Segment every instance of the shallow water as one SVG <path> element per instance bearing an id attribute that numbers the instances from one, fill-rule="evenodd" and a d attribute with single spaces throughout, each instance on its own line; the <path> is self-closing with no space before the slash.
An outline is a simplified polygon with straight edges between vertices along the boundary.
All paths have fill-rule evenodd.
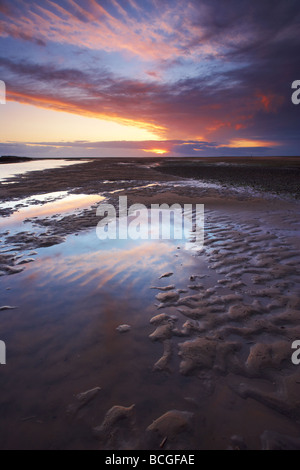
<path id="1" fill-rule="evenodd" d="M 273 364 L 251 376 L 244 366 L 255 343 L 272 343 L 277 340 L 291 341 L 288 321 L 284 316 L 275 333 L 272 329 L 274 319 L 285 313 L 289 300 L 294 298 L 299 284 L 299 274 L 296 264 L 290 266 L 286 263 L 297 261 L 297 253 L 287 237 L 299 236 L 299 223 L 292 212 L 263 213 L 259 209 L 237 214 L 235 206 L 218 209 L 206 209 L 205 250 L 189 250 L 194 243 L 175 240 L 99 240 L 96 235 L 96 228 L 68 237 L 65 242 L 55 246 L 36 249 L 35 261 L 27 264 L 24 271 L 13 276 L 1 276 L 0 305 L 16 306 L 14 310 L 1 311 L 1 339 L 7 344 L 7 365 L 1 368 L 0 382 L 1 448 L 154 448 L 158 448 L 162 439 L 149 442 L 145 430 L 153 421 L 169 410 L 175 409 L 194 413 L 194 432 L 166 442 L 166 449 L 225 449 L 230 443 L 230 437 L 235 434 L 243 435 L 249 448 L 260 448 L 260 436 L 267 429 L 297 437 L 299 430 L 296 420 L 253 399 L 244 399 L 237 392 L 241 382 L 258 387 L 260 392 L 273 393 L 284 376 L 299 371 L 286 358 L 279 372 L 276 366 L 274 375 L 267 375 Z M 200 336 L 216 342 L 221 348 L 236 340 L 241 348 L 233 357 L 241 363 L 237 368 L 230 366 L 231 356 L 220 354 L 213 366 L 204 370 L 199 367 L 187 374 L 181 373 L 182 359 L 178 355 L 179 345 Z M 149 321 L 152 317 L 163 312 L 178 315 L 177 328 L 182 332 L 184 322 L 192 316 L 193 328 L 203 328 L 202 333 L 190 332 L 185 336 L 171 337 L 173 353 L 168 370 L 159 372 L 152 369 L 163 353 L 163 344 L 149 339 L 155 328 Z M 136 424 L 128 430 L 129 439 L 103 442 L 93 436 L 92 428 L 102 423 L 106 412 L 114 405 L 128 406 L 136 404 Z M 180 303 L 158 309 L 156 295 L 160 292 L 149 287 L 171 285 L 187 291 L 180 293 Z M 47 211 L 39 216 L 52 215 L 67 200 L 66 193 L 47 195 L 45 205 L 29 205 L 33 218 L 40 209 Z M 75 395 L 96 387 L 102 388 L 98 396 L 72 417 L 67 414 L 68 405 L 76 403 Z M 241 307 L 252 304 L 254 298 L 261 302 L 261 311 L 245 316 Z M 122 324 L 128 324 L 132 327 L 127 333 L 121 334 L 115 329 Z M 273 273 L 277 277 L 256 283 L 255 277 L 269 275 Z M 27 216 L 25 209 L 20 208 L 18 224 Z M 264 311 L 272 302 L 281 298 L 283 303 Z M 162 274 L 171 272 L 172 276 L 159 279 Z M 202 301 L 201 292 L 207 293 L 206 302 Z M 96 202 L 82 199 L 87 205 Z M 190 280 L 196 273 L 200 279 Z M 201 291 L 192 289 L 196 284 Z M 15 215 L 5 219 L 8 223 Z"/>
<path id="2" fill-rule="evenodd" d="M 9 184 L 11 179 L 15 176 L 23 174 L 32 171 L 40 171 L 50 169 L 63 167 L 72 165 L 82 163 L 88 162 L 88 160 L 78 160 L 74 161 L 66 160 L 34 160 L 26 162 L 15 163 L 1 164 L 0 167 L 0 182 L 3 184 Z"/>
<path id="3" fill-rule="evenodd" d="M 3 203 L 0 205 L 0 209 L 8 209 L 13 213 L 8 217 L 0 217 L 0 229 L 4 228 L 9 229 L 14 226 L 19 225 L 26 219 L 37 217 L 49 217 L 56 214 L 64 215 L 68 213 L 72 213 L 77 210 L 81 210 L 99 202 L 105 198 L 98 195 L 74 194 L 70 194 L 66 191 L 61 191 L 59 192 L 48 193 Z"/>
<path id="4" fill-rule="evenodd" d="M 94 230 L 80 237 L 70 236 L 64 245 L 38 250 L 37 260 L 29 265 L 24 272 L 16 276 L 3 278 L 0 293 L 2 304 L 15 304 L 18 309 L 1 313 L 1 337 L 7 344 L 7 366 L 1 372 L 1 403 L 3 429 L 8 430 L 1 437 L 1 447 L 75 446 L 78 438 L 82 446 L 98 446 L 91 436 L 85 437 L 85 424 L 77 437 L 66 421 L 66 407 L 72 402 L 74 394 L 98 386 L 103 389 L 98 411 L 88 418 L 90 427 L 101 422 L 105 411 L 115 404 L 130 405 L 136 402 L 141 422 L 146 425 L 171 402 L 182 401 L 180 389 L 173 388 L 172 381 L 167 384 L 167 378 L 153 375 L 152 368 L 161 351 L 160 345 L 151 343 L 147 336 L 153 331 L 148 322 L 156 309 L 153 305 L 154 291 L 148 288 L 153 284 L 165 284 L 157 278 L 171 266 L 177 274 L 171 279 L 179 286 L 182 273 L 194 270 L 195 258 L 184 256 L 180 263 L 176 256 L 178 249 L 173 243 L 161 241 L 99 241 Z M 131 325 L 131 331 L 122 335 L 116 331 L 116 327 L 124 322 Z M 34 415 L 33 423 L 20 420 Z M 29 434 L 23 435 L 24 429 L 30 429 Z M 55 439 L 51 436 L 55 427 Z"/>

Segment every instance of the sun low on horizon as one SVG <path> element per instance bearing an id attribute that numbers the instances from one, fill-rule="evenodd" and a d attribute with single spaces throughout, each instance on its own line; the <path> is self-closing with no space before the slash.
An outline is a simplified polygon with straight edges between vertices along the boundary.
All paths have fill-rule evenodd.
<path id="1" fill-rule="evenodd" d="M 167 0 L 158 4 L 155 0 L 116 0 L 109 2 L 102 0 L 81 0 L 41 1 L 3 0 L 0 4 L 0 78 L 6 86 L 6 104 L 0 104 L 0 153 L 38 156 L 170 156 L 262 155 L 297 155 L 299 146 L 299 110 L 291 101 L 291 85 L 297 78 L 297 61 L 298 39 L 296 33 L 298 15 L 291 15 L 292 6 L 268 8 L 267 4 L 252 2 L 245 8 L 240 2 Z M 281 7 L 285 14 L 278 15 Z M 266 30 L 270 39 L 265 41 Z M 288 19 L 281 22 L 282 15 Z"/>

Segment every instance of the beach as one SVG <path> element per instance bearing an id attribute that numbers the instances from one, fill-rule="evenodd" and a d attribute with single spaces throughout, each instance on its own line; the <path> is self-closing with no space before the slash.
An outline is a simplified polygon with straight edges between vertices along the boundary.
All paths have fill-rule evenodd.
<path id="1" fill-rule="evenodd" d="M 1 419 L 1 449 L 96 449 L 131 450 L 299 449 L 299 408 L 300 366 L 292 362 L 293 342 L 300 339 L 299 263 L 300 259 L 299 158 L 240 158 L 192 159 L 158 158 L 79 159 L 68 165 L 20 173 L 0 182 L 0 308 L 1 322 L 0 337 L 7 347 L 6 365 L 2 367 L 0 401 Z M 99 219 L 97 208 L 103 203 L 118 207 L 120 196 L 126 196 L 128 205 L 143 204 L 149 211 L 153 204 L 204 205 L 204 245 L 191 232 L 186 239 L 98 239 L 96 229 Z"/>

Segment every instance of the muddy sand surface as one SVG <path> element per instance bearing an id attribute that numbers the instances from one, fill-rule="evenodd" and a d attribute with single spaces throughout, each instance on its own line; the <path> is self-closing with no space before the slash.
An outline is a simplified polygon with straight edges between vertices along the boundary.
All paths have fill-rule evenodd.
<path id="1" fill-rule="evenodd" d="M 0 229 L 0 337 L 7 346 L 7 364 L 0 369 L 1 448 L 6 449 L 236 449 L 299 449 L 300 413 L 300 367 L 292 362 L 292 342 L 300 340 L 299 257 L 299 237 L 300 225 L 299 202 L 286 191 L 277 196 L 243 181 L 233 184 L 226 175 L 223 182 L 187 177 L 165 169 L 171 163 L 154 160 L 112 160 L 107 159 L 25 174 L 0 187 L 1 208 Z M 127 196 L 128 204 L 139 203 L 149 207 L 153 204 L 205 204 L 204 246 L 192 231 L 184 240 L 99 240 L 96 235 L 98 205 L 105 201 L 118 206 L 118 196 Z M 261 179 L 267 175 L 262 165 Z M 183 163 L 176 161 L 176 172 Z"/>

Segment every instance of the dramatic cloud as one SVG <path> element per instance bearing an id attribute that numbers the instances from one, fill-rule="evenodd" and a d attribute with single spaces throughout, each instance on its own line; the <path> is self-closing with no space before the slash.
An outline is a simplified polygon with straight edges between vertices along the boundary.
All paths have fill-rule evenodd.
<path id="1" fill-rule="evenodd" d="M 298 1 L 219 0 L 169 1 L 159 2 L 155 0 L 105 1 L 96 0 L 28 1 L 0 1 L 0 36 L 3 47 L 0 59 L 0 78 L 6 82 L 8 100 L 71 113 L 111 120 L 151 130 L 161 140 L 178 140 L 192 143 L 183 146 L 184 151 L 192 155 L 213 149 L 222 154 L 228 149 L 256 149 L 293 154 L 299 153 L 299 109 L 291 103 L 291 82 L 300 78 L 299 61 L 299 45 L 300 5 Z M 173 147 L 172 151 L 181 155 L 181 147 Z M 161 143 L 151 148 L 162 149 Z"/>

